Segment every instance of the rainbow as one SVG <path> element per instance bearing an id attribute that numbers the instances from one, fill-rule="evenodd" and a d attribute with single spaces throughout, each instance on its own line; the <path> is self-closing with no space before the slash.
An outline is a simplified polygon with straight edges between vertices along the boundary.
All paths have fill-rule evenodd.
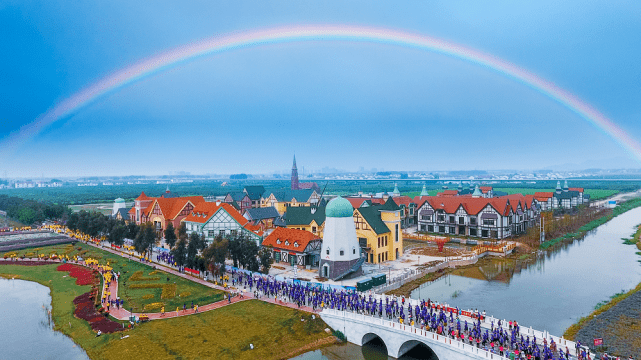
<path id="1" fill-rule="evenodd" d="M 262 29 L 214 37 L 198 42 L 181 46 L 140 61 L 107 76 L 58 103 L 36 119 L 8 136 L 3 142 L 0 152 L 0 160 L 51 124 L 70 115 L 99 98 L 139 80 L 196 58 L 240 48 L 291 42 L 335 40 L 380 43 L 427 50 L 465 60 L 489 68 L 518 81 L 540 92 L 568 108 L 609 136 L 641 162 L 641 145 L 613 122 L 591 106 L 570 93 L 524 69 L 494 56 L 450 42 L 427 36 L 390 29 L 358 26 L 336 25 L 303 25 Z"/>

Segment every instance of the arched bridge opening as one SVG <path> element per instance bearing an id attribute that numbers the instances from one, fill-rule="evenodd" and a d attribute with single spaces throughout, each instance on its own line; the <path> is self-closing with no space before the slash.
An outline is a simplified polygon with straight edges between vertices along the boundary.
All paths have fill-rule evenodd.
<path id="1" fill-rule="evenodd" d="M 439 359 L 433 350 L 429 346 L 422 342 L 415 340 L 410 340 L 403 343 L 400 348 L 398 352 L 398 359 L 401 360 L 439 360 Z"/>
<path id="2" fill-rule="evenodd" d="M 376 334 L 372 333 L 368 333 L 363 336 L 361 343 L 361 349 L 364 359 L 388 359 L 388 351 L 387 346 L 380 336 Z"/>

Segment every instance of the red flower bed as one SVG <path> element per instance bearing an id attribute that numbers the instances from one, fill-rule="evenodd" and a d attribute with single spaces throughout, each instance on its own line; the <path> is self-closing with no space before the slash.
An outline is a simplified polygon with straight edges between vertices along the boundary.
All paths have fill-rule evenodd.
<path id="1" fill-rule="evenodd" d="M 96 283 L 96 279 L 93 275 L 92 271 L 83 267 L 78 265 L 68 264 L 63 264 L 57 267 L 57 271 L 65 271 L 69 272 L 69 275 L 77 279 L 76 282 L 77 285 L 91 285 Z"/>
<path id="2" fill-rule="evenodd" d="M 112 333 L 118 331 L 123 330 L 122 325 L 119 323 L 111 320 L 107 317 L 97 312 L 94 306 L 92 297 L 91 297 L 90 293 L 85 293 L 75 298 L 73 301 L 76 306 L 74 313 L 75 316 L 88 322 L 94 331 L 100 330 L 103 333 Z"/>

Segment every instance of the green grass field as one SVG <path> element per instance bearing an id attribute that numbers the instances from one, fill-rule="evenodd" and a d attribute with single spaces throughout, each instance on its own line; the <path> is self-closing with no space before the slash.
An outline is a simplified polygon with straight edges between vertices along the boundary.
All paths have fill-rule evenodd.
<path id="1" fill-rule="evenodd" d="M 79 255 L 85 258 L 99 259 L 100 264 L 109 263 L 115 271 L 121 273 L 119 288 L 119 295 L 124 302 L 123 306 L 127 309 L 133 308 L 133 312 L 160 312 L 160 308 L 149 309 L 149 304 L 156 303 L 163 303 L 166 311 L 173 311 L 177 307 L 183 308 L 183 303 L 190 307 L 193 300 L 194 304 L 203 305 L 222 300 L 223 292 L 159 270 L 155 270 L 150 266 L 137 261 L 124 258 L 82 243 L 78 243 L 74 246 L 69 245 L 59 245 L 37 248 L 37 254 L 49 254 L 54 253 L 58 255 L 66 254 L 70 257 Z M 23 255 L 28 257 L 35 256 L 36 249 L 30 248 L 11 252 L 17 254 L 19 258 Z M 166 293 L 174 296 L 162 296 L 163 288 L 168 287 L 173 288 L 175 285 L 175 290 L 167 288 Z M 131 277 L 138 272 L 142 277 Z"/>
<path id="2" fill-rule="evenodd" d="M 253 300 L 237 303 L 204 313 L 176 318 L 148 322 L 125 332 L 130 337 L 120 340 L 121 333 L 105 334 L 97 338 L 88 323 L 73 316 L 74 306 L 72 302 L 75 297 L 90 290 L 90 286 L 77 286 L 74 279 L 69 276 L 62 278 L 69 273 L 56 271 L 57 264 L 37 266 L 0 265 L 0 271 L 6 278 L 18 275 L 20 279 L 34 281 L 51 288 L 53 307 L 52 314 L 56 329 L 69 336 L 85 350 L 91 359 L 125 359 L 129 358 L 158 360 L 165 359 L 261 359 L 265 360 L 287 358 L 291 354 L 304 346 L 329 336 L 323 330 L 328 326 L 318 317 L 312 321 L 311 315 L 297 310 Z M 249 349 L 250 342 L 254 345 L 254 350 Z"/>

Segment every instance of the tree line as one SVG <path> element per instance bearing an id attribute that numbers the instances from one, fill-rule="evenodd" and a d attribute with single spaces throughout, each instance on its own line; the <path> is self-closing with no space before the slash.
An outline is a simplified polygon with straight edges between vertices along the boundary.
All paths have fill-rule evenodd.
<path id="1" fill-rule="evenodd" d="M 23 199 L 18 197 L 2 194 L 0 197 L 0 210 L 6 211 L 8 217 L 26 225 L 40 224 L 47 219 L 56 220 L 65 220 L 71 213 L 67 207 L 62 205 L 39 202 L 34 200 Z"/>
<path id="2" fill-rule="evenodd" d="M 138 225 L 133 222 L 127 223 L 99 213 L 82 210 L 71 214 L 66 223 L 67 228 L 73 231 L 79 231 L 95 238 L 104 238 L 111 244 L 122 246 L 125 239 L 133 239 L 133 246 L 136 251 L 146 257 L 151 255 L 154 246 L 159 246 L 163 239 L 169 247 L 177 266 L 220 274 L 224 272 L 224 263 L 227 258 L 232 260 L 234 266 L 253 271 L 268 272 L 273 262 L 270 250 L 263 248 L 261 249 L 255 241 L 241 235 L 230 237 L 217 236 L 209 244 L 203 236 L 193 232 L 188 235 L 186 226 L 183 222 L 177 230 L 170 221 L 164 231 L 157 231 L 153 223 L 145 223 Z"/>

